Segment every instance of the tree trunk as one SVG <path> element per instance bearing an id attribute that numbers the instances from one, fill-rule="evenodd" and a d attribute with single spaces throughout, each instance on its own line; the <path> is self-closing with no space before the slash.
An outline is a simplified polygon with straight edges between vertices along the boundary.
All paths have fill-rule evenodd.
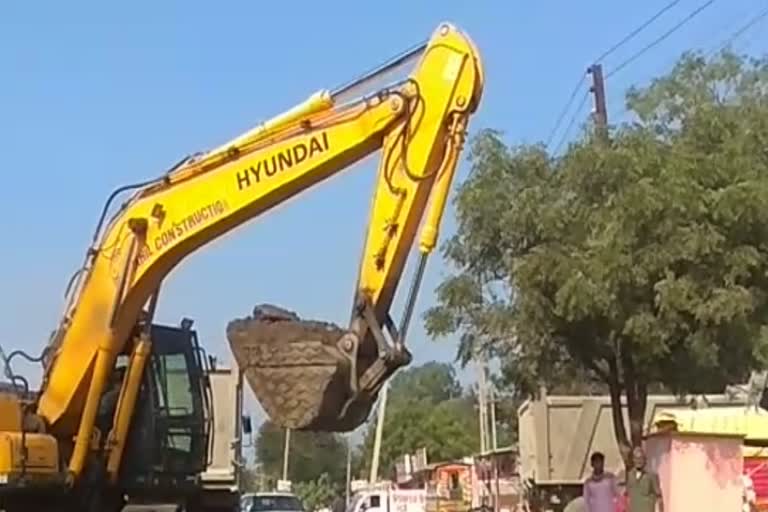
<path id="1" fill-rule="evenodd" d="M 608 364 L 608 384 L 611 401 L 611 408 L 614 431 L 614 433 L 619 450 L 626 465 L 629 463 L 628 457 L 631 451 L 624 419 L 623 410 L 621 401 L 622 395 L 622 387 L 619 378 L 619 368 L 615 361 L 609 359 Z"/>
<path id="2" fill-rule="evenodd" d="M 631 358 L 622 354 L 622 361 L 625 390 L 627 401 L 631 441 L 633 447 L 642 445 L 645 422 L 645 416 L 647 401 L 647 384 L 644 379 L 636 374 L 634 362 Z"/>

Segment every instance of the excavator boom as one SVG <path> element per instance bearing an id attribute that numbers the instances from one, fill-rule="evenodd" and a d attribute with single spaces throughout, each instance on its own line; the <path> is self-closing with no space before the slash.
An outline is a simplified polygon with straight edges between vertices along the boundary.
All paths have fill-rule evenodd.
<path id="1" fill-rule="evenodd" d="M 407 79 L 347 102 L 346 91 L 317 93 L 306 102 L 210 152 L 186 160 L 157 180 L 139 185 L 117 214 L 98 231 L 70 297 L 70 304 L 53 339 L 36 413 L 56 439 L 75 439 L 68 456 L 69 475 L 75 481 L 84 469 L 98 406 L 119 353 L 132 354 L 115 415 L 109 464 L 111 477 L 116 474 L 135 403 L 141 374 L 153 344 L 145 329 L 152 317 L 162 281 L 170 271 L 195 250 L 350 166 L 378 149 L 382 152 L 350 324 L 347 328 L 302 322 L 284 312 L 263 312 L 228 327 L 229 342 L 250 347 L 236 354 L 240 367 L 249 367 L 254 390 L 274 421 L 286 427 L 349 431 L 364 421 L 380 387 L 395 370 L 410 360 L 402 339 L 419 283 L 415 283 L 401 329 L 395 328 L 389 311 L 408 256 L 422 224 L 418 245 L 423 259 L 434 248 L 440 221 L 461 150 L 470 115 L 478 108 L 483 88 L 483 73 L 479 55 L 469 38 L 450 24 L 442 24 L 418 51 L 418 61 Z M 334 230 L 332 226 L 316 225 L 314 229 Z"/>

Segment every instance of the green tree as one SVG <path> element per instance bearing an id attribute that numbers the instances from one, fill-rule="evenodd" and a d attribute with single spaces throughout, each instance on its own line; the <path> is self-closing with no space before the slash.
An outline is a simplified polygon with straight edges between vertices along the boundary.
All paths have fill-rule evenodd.
<path id="1" fill-rule="evenodd" d="M 346 473 L 346 448 L 343 439 L 336 434 L 324 432 L 291 431 L 288 471 L 288 478 L 293 482 L 304 482 L 317 481 L 324 473 L 333 484 L 343 486 Z M 267 420 L 260 427 L 256 440 L 256 455 L 264 473 L 273 481 L 281 477 L 282 472 L 285 431 Z"/>
<path id="2" fill-rule="evenodd" d="M 244 492 L 262 492 L 272 490 L 277 483 L 277 478 L 269 477 L 263 473 L 261 468 L 257 465 L 248 464 L 242 469 L 241 478 L 241 487 Z"/>
<path id="3" fill-rule="evenodd" d="M 612 397 L 615 434 L 621 446 L 640 441 L 648 387 L 661 385 L 674 392 L 722 391 L 727 382 L 744 382 L 750 369 L 768 363 L 768 65 L 766 60 L 745 59 L 727 52 L 708 60 L 697 54 L 684 54 L 671 72 L 627 93 L 627 106 L 637 119 L 612 129 L 608 145 L 587 133 L 558 158 L 550 157 L 542 146 L 506 147 L 497 131 L 484 131 L 474 138 L 470 154 L 471 174 L 460 186 L 455 201 L 459 229 L 442 250 L 456 272 L 438 287 L 438 305 L 426 313 L 427 330 L 435 337 L 459 331 L 462 343 L 459 357 L 484 350 L 503 359 L 516 388 L 531 394 L 540 384 L 557 385 L 575 378 L 607 387 Z M 630 419 L 629 434 L 618 409 L 622 392 L 626 395 Z"/>
<path id="4" fill-rule="evenodd" d="M 411 453 L 420 448 L 426 448 L 429 460 L 448 460 L 462 456 L 477 450 L 479 446 L 479 436 L 473 399 L 464 394 L 455 374 L 455 369 L 449 364 L 431 362 L 424 365 L 401 371 L 393 379 L 389 390 L 384 422 L 380 458 L 380 474 L 389 475 L 393 470 L 396 459 L 406 453 Z M 361 451 L 362 455 L 359 468 L 366 472 L 369 468 L 377 419 L 374 415 L 370 422 Z"/>
<path id="5" fill-rule="evenodd" d="M 455 370 L 451 364 L 431 362 L 400 372 L 391 384 L 389 394 L 389 401 L 387 405 L 413 401 L 419 402 L 425 400 L 431 403 L 437 403 L 460 397 L 463 391 L 461 386 L 457 379 Z"/>
<path id="6" fill-rule="evenodd" d="M 261 490 L 259 486 L 259 479 L 256 468 L 252 466 L 248 466 L 242 469 L 241 480 L 241 486 L 245 492 L 257 492 Z"/>
<path id="7" fill-rule="evenodd" d="M 312 512 L 324 507 L 330 507 L 333 499 L 337 496 L 337 485 L 333 482 L 327 473 L 323 473 L 317 479 L 313 480 L 298 482 L 294 487 L 294 491 L 301 500 L 306 510 Z"/>

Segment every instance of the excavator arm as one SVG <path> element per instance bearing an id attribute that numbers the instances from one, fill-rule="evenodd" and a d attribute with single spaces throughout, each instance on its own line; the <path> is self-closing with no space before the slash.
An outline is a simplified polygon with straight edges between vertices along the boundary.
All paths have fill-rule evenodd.
<path id="1" fill-rule="evenodd" d="M 217 238 L 350 166 L 378 149 L 382 152 L 350 325 L 343 330 L 281 318 L 249 319 L 264 324 L 263 337 L 244 359 L 262 379 L 261 388 L 254 390 L 262 403 L 276 396 L 268 413 L 285 427 L 348 431 L 364 421 L 382 383 L 411 358 L 402 342 L 419 282 L 413 285 L 403 324 L 395 329 L 389 313 L 397 285 L 421 224 L 419 280 L 426 256 L 435 246 L 438 230 L 470 116 L 479 104 L 483 87 L 483 73 L 479 55 L 471 41 L 451 24 L 441 24 L 426 44 L 411 52 L 419 60 L 406 80 L 351 101 L 344 100 L 350 90 L 317 93 L 310 100 L 212 151 L 185 160 L 159 179 L 139 185 L 117 214 L 97 233 L 78 281 L 73 286 L 70 303 L 54 338 L 36 411 L 48 430 L 59 439 L 75 438 L 68 460 L 70 477 L 75 480 L 83 470 L 92 437 L 98 405 L 118 355 L 130 349 L 131 361 L 118 403 L 112 437 L 118 449 L 111 451 L 109 467 L 115 475 L 151 342 L 144 327 L 152 316 L 162 280 L 182 259 Z M 316 388 L 303 404 L 292 399 L 290 385 L 280 386 L 284 380 L 306 381 Z M 303 370 L 326 366 L 329 370 L 314 381 Z M 294 337 L 281 346 L 278 333 L 294 327 Z M 304 361 L 292 370 L 285 365 L 294 358 Z M 238 325 L 231 325 L 230 340 L 237 338 Z M 331 226 L 317 225 L 314 229 L 333 230 Z"/>

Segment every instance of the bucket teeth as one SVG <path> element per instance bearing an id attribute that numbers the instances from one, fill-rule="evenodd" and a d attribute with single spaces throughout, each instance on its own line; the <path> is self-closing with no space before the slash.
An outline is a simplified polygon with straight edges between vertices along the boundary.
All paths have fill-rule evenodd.
<path id="1" fill-rule="evenodd" d="M 354 360 L 336 345 L 348 331 L 330 323 L 302 320 L 294 313 L 272 305 L 260 305 L 255 308 L 252 317 L 234 320 L 227 325 L 227 336 L 231 349 L 251 388 L 272 422 L 282 427 L 296 430 L 347 431 L 354 429 L 367 419 L 371 404 L 363 403 L 345 407 L 354 394 L 351 384 L 355 376 Z"/>

